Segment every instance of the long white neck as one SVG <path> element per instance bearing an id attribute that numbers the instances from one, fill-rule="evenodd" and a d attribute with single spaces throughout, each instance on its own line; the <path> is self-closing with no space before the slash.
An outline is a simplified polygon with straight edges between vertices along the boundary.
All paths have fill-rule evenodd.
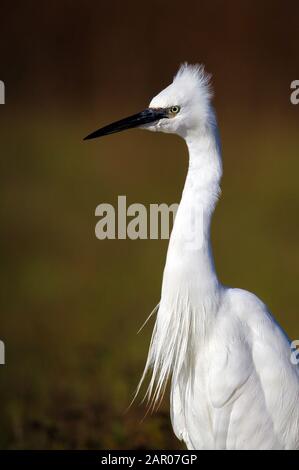
<path id="1" fill-rule="evenodd" d="M 182 375 L 193 381 L 194 360 L 201 343 L 205 341 L 218 309 L 221 292 L 221 287 L 215 272 L 210 240 L 210 227 L 211 217 L 220 191 L 219 186 L 222 170 L 219 140 L 216 125 L 210 124 L 204 129 L 188 133 L 184 136 L 189 152 L 189 168 L 181 200 L 170 239 L 163 279 L 161 298 L 146 365 L 137 392 L 149 368 L 153 370 L 147 394 L 154 407 L 163 395 L 168 378 L 172 374 L 173 384 L 180 380 Z"/>
<path id="2" fill-rule="evenodd" d="M 165 270 L 162 295 L 172 295 L 171 290 L 181 288 L 187 291 L 191 301 L 193 300 L 196 304 L 205 303 L 214 298 L 213 294 L 219 290 L 219 284 L 215 270 L 211 247 L 210 234 L 211 219 L 220 191 L 220 182 L 222 171 L 220 144 L 216 124 L 212 123 L 204 129 L 188 133 L 185 138 L 189 153 L 189 166 L 181 201 L 176 217 L 169 245 Z"/>

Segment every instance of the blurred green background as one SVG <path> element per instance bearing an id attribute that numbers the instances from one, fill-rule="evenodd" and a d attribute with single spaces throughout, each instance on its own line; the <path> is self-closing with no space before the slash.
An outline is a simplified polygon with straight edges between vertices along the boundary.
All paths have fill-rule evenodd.
<path id="1" fill-rule="evenodd" d="M 169 423 L 167 396 L 158 413 L 143 419 L 146 406 L 136 404 L 126 412 L 145 362 L 153 322 L 137 335 L 138 329 L 159 299 L 167 241 L 97 240 L 94 233 L 96 206 L 103 202 L 116 203 L 118 195 L 127 195 L 127 203 L 179 202 L 187 166 L 187 154 L 183 141 L 174 136 L 153 134 L 136 130 L 88 143 L 81 141 L 87 133 L 111 121 L 143 109 L 154 95 L 169 84 L 181 61 L 202 62 L 213 75 L 216 108 L 222 137 L 224 166 L 223 191 L 213 222 L 213 244 L 217 270 L 223 283 L 252 290 L 264 300 L 292 339 L 299 338 L 298 296 L 299 256 L 298 239 L 299 175 L 298 132 L 299 106 L 290 104 L 290 82 L 299 78 L 298 25 L 299 3 L 294 1 L 185 1 L 117 2 L 56 0 L 51 2 L 28 1 L 1 2 L 0 33 L 0 78 L 6 84 L 6 104 L 0 107 L 1 131 L 1 312 L 0 335 L 6 346 L 6 366 L 0 366 L 0 448 L 120 448 L 180 448 Z"/>

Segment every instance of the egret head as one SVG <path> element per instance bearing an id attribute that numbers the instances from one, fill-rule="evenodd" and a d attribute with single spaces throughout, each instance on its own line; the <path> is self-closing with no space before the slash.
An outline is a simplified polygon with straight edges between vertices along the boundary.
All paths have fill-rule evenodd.
<path id="1" fill-rule="evenodd" d="M 190 132 L 204 127 L 207 123 L 211 114 L 210 103 L 211 93 L 209 85 L 209 77 L 204 71 L 204 66 L 183 64 L 175 76 L 171 84 L 152 99 L 148 108 L 141 112 L 127 118 L 117 121 L 94 132 L 88 135 L 84 140 L 86 140 L 121 131 L 127 129 L 137 127 L 154 131 L 160 131 L 168 133 L 174 133 L 184 137 Z"/>
<path id="2" fill-rule="evenodd" d="M 149 106 L 150 109 L 164 109 L 167 115 L 166 117 L 145 126 L 150 130 L 177 134 L 184 137 L 189 131 L 196 130 L 205 125 L 209 117 L 211 92 L 209 84 L 209 77 L 204 71 L 204 66 L 183 64 L 175 76 L 173 82 L 156 96 L 152 100 Z"/>

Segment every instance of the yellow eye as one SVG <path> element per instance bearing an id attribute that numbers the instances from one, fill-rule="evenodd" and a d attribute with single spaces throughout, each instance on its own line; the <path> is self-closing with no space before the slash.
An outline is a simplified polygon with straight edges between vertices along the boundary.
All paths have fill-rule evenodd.
<path id="1" fill-rule="evenodd" d="M 171 114 L 175 114 L 179 113 L 180 109 L 180 107 L 178 106 L 173 106 L 170 108 L 170 112 Z"/>

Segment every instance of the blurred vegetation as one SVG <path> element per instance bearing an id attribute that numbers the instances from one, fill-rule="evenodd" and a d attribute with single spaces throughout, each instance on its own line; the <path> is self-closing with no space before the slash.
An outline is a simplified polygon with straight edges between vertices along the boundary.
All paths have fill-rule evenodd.
<path id="1" fill-rule="evenodd" d="M 167 242 L 150 240 L 98 241 L 94 234 L 95 222 L 94 209 L 99 202 L 116 203 L 117 194 L 126 194 L 129 202 L 178 202 L 186 170 L 186 150 L 183 142 L 173 136 L 150 134 L 136 130 L 91 144 L 81 142 L 86 127 L 65 119 L 60 123 L 44 120 L 39 117 L 18 125 L 18 138 L 11 140 L 11 123 L 3 130 L 5 154 L 5 179 L 1 182 L 2 223 L 1 304 L 1 336 L 6 345 L 7 365 L 1 368 L 0 443 L 3 448 L 177 448 L 181 445 L 173 436 L 169 423 L 167 398 L 158 414 L 145 417 L 145 407 L 135 405 L 126 413 L 145 361 L 151 330 L 150 325 L 138 336 L 136 332 L 146 316 L 158 301 Z M 214 252 L 220 277 L 224 283 L 253 290 L 264 299 L 292 338 L 299 338 L 299 327 L 297 307 L 299 252 L 297 244 L 299 229 L 297 214 L 299 200 L 297 176 L 299 170 L 298 137 L 296 130 L 264 127 L 254 133 L 245 129 L 229 134 L 227 124 L 223 130 L 225 175 L 223 182 L 223 196 L 216 212 L 213 227 Z"/>
<path id="2" fill-rule="evenodd" d="M 298 33 L 295 4 L 287 10 L 283 2 L 190 2 L 188 12 L 183 15 L 180 2 L 153 2 L 141 12 L 139 2 L 119 3 L 118 7 L 101 2 L 72 2 L 65 0 L 45 5 L 32 1 L 1 5 L 1 77 L 6 83 L 6 105 L 0 107 L 1 131 L 1 260 L 0 337 L 6 344 L 6 365 L 0 367 L 0 448 L 28 448 L 181 448 L 170 426 L 167 395 L 158 413 L 145 417 L 146 407 L 137 401 L 126 413 L 145 362 L 153 321 L 137 336 L 137 330 L 159 300 L 161 281 L 168 241 L 140 240 L 98 241 L 94 235 L 96 206 L 103 202 L 116 204 L 118 195 L 127 194 L 127 203 L 179 202 L 187 167 L 187 156 L 184 144 L 178 137 L 142 132 L 136 130 L 93 142 L 82 142 L 82 137 L 101 125 L 144 108 L 151 96 L 168 83 L 178 64 L 184 60 L 204 62 L 215 77 L 216 103 L 222 136 L 224 165 L 223 194 L 215 214 L 212 230 L 216 267 L 223 283 L 253 291 L 264 300 L 291 338 L 299 338 L 298 301 L 299 258 L 298 123 L 299 108 L 289 104 L 289 86 L 298 71 L 297 37 Z"/>

